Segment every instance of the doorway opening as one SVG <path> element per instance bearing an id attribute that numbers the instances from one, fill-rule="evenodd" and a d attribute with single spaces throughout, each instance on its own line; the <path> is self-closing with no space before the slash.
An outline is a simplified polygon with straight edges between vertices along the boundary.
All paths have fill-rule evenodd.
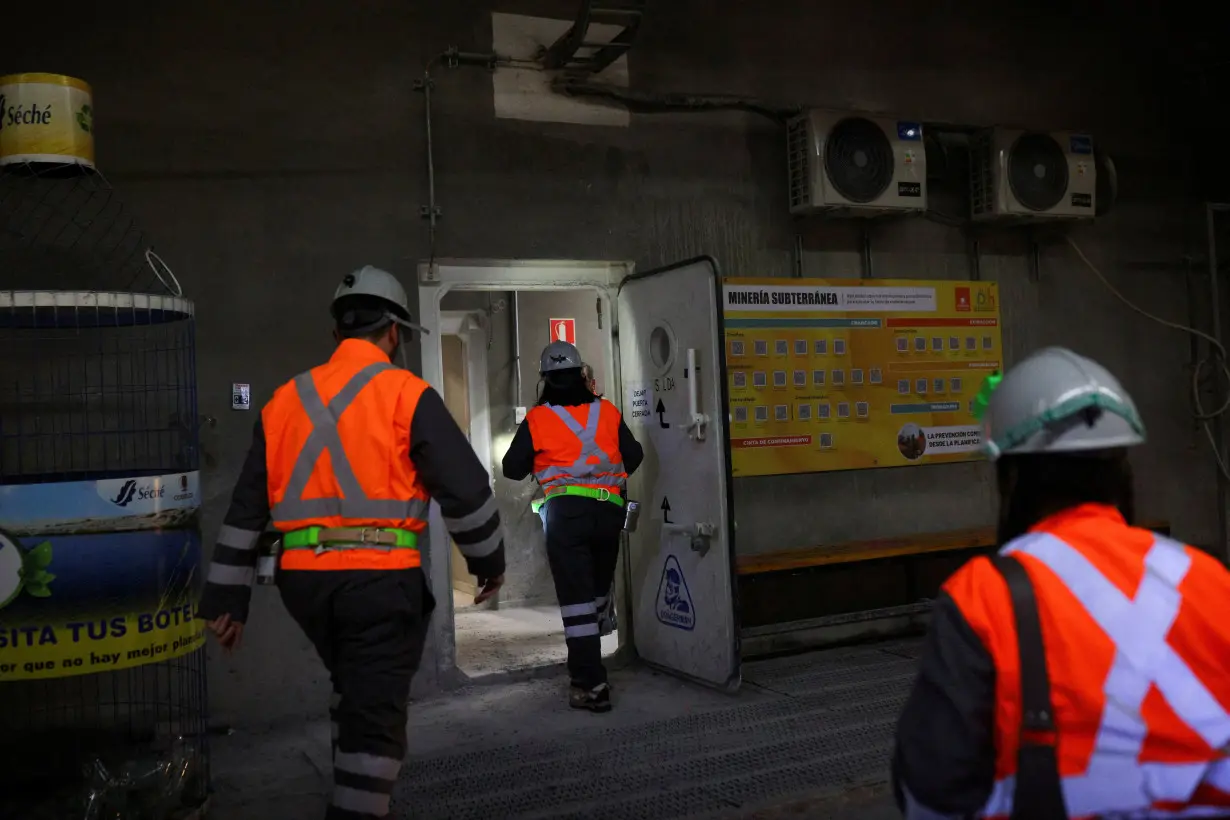
<path id="1" fill-rule="evenodd" d="M 475 606 L 476 579 L 468 574 L 465 561 L 455 545 L 450 545 L 450 577 L 456 666 L 471 678 L 564 663 L 567 654 L 563 623 L 547 558 L 543 523 L 533 506 L 543 496 L 533 477 L 517 483 L 503 478 L 502 460 L 528 409 L 533 407 L 539 395 L 539 356 L 545 345 L 558 338 L 575 343 L 594 376 L 596 392 L 602 395 L 613 389 L 613 357 L 609 297 L 601 288 L 448 291 L 440 299 L 441 395 L 490 475 L 501 514 L 507 559 L 506 583 L 495 599 Z M 621 644 L 620 629 L 625 615 L 616 608 L 615 629 L 601 638 L 604 658 L 616 652 Z M 596 591 L 596 596 L 618 600 L 613 589 Z M 615 578 L 622 577 L 622 557 Z"/>

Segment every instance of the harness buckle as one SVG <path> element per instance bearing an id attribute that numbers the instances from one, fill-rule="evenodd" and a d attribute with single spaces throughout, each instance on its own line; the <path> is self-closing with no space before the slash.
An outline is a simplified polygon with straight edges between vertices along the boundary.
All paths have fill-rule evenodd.
<path id="1" fill-rule="evenodd" d="M 365 527 L 360 530 L 359 542 L 363 544 L 372 543 L 376 543 L 377 539 L 371 536 L 372 532 L 369 528 Z"/>
<path id="2" fill-rule="evenodd" d="M 598 500 L 603 501 L 609 501 L 611 497 L 611 493 L 610 490 L 604 488 L 599 490 Z"/>

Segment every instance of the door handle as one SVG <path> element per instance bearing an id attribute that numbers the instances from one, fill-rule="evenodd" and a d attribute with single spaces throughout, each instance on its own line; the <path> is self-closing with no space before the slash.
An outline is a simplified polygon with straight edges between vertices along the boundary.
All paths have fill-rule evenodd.
<path id="1" fill-rule="evenodd" d="M 711 544 L 711 540 L 716 531 L 716 527 L 710 522 L 698 522 L 691 524 L 666 523 L 662 526 L 664 530 L 673 535 L 689 536 L 690 548 L 704 557 L 709 551 Z"/>
<path id="2" fill-rule="evenodd" d="M 704 441 L 706 432 L 706 427 L 710 420 L 708 415 L 700 412 L 699 379 L 697 364 L 697 349 L 688 347 L 687 352 L 689 419 L 687 430 L 690 437 L 697 441 Z"/>

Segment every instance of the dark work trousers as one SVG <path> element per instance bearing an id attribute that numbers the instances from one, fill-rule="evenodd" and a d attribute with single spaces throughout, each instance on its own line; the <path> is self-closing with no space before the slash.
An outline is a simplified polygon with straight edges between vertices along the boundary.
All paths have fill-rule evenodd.
<path id="1" fill-rule="evenodd" d="M 434 601 L 420 568 L 404 570 L 282 571 L 277 582 L 286 608 L 315 647 L 331 677 L 333 692 L 330 709 L 333 733 L 334 793 L 326 820 L 350 820 L 388 816 L 390 799 L 406 749 L 407 705 L 411 681 L 420 663 Z"/>
<path id="2" fill-rule="evenodd" d="M 591 689 L 607 681 L 606 671 L 602 663 L 598 621 L 599 598 L 604 605 L 612 588 L 624 519 L 624 510 L 610 502 L 574 496 L 557 496 L 546 502 L 546 542 L 548 558 L 562 615 L 568 652 L 568 668 L 573 686 Z"/>

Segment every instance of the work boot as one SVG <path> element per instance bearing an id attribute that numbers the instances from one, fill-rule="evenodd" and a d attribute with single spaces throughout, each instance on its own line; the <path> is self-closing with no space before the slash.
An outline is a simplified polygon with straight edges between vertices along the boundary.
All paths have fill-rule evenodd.
<path id="1" fill-rule="evenodd" d="M 611 711 L 612 705 L 610 695 L 610 687 L 604 683 L 587 690 L 577 686 L 571 686 L 569 704 L 572 708 L 583 709 L 599 713 Z"/>

